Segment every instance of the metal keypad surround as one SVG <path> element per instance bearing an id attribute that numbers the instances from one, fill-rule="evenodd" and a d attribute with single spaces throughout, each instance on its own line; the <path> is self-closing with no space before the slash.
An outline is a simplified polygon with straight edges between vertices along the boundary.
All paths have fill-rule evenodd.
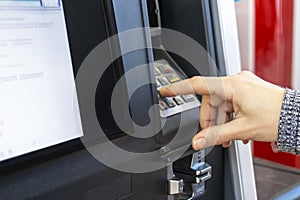
<path id="1" fill-rule="evenodd" d="M 171 98 L 159 97 L 160 112 L 160 116 L 163 118 L 167 118 L 168 117 L 188 110 L 199 107 L 201 105 L 199 101 L 195 95 L 181 95 L 183 96 L 178 96 Z M 159 90 L 160 87 L 163 87 L 179 81 L 184 79 L 182 75 L 181 75 L 174 69 L 171 66 L 166 60 L 162 59 L 162 60 L 155 61 L 154 65 L 155 69 L 155 72 L 157 88 Z"/>

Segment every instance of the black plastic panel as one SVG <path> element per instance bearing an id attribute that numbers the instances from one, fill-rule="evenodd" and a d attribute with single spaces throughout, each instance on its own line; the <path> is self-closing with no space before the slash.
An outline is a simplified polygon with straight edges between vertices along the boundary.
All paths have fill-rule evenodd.
<path id="1" fill-rule="evenodd" d="M 160 8 L 162 23 L 162 27 L 178 31 L 185 34 L 193 39 L 201 45 L 209 54 L 213 59 L 215 58 L 213 46 L 213 37 L 211 27 L 211 23 L 209 27 L 206 23 L 210 23 L 209 14 L 207 15 L 206 10 L 209 5 L 203 0 L 171 0 L 173 1 L 165 0 L 160 1 Z M 217 75 L 209 57 L 203 60 L 203 66 L 193 66 L 189 63 L 183 58 L 175 54 L 171 54 L 174 59 L 179 66 L 181 66 L 183 71 L 190 77 L 201 74 L 206 76 Z M 168 49 L 168 45 L 173 45 L 162 42 Z M 191 52 L 192 55 L 196 52 Z M 186 50 L 188 51 L 188 47 Z"/>

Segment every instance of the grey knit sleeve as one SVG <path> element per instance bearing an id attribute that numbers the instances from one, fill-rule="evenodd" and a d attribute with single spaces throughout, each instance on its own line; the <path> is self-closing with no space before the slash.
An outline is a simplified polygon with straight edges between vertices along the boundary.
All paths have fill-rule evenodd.
<path id="1" fill-rule="evenodd" d="M 278 128 L 278 133 L 277 150 L 280 151 L 292 153 L 300 155 L 300 92 L 295 90 L 287 89 L 286 88 L 283 101 L 281 111 Z"/>

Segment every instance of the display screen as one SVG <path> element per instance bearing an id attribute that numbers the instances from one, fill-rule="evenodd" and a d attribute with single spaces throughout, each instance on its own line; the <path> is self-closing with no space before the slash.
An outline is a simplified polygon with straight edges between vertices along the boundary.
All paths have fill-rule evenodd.
<path id="1" fill-rule="evenodd" d="M 71 58 L 63 7 L 61 0 L 0 0 L 0 115 L 0 162 L 9 159 L 71 140 L 83 136 L 81 125 Z"/>

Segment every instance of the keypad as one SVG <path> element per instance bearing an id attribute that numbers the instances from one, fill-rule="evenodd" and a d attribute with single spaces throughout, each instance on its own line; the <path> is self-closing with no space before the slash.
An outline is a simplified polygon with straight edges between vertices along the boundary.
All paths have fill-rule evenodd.
<path id="1" fill-rule="evenodd" d="M 162 62 L 155 62 L 154 67 L 155 65 L 155 71 L 157 88 L 159 89 L 159 88 L 179 81 L 182 80 L 181 76 L 164 60 L 160 61 Z M 194 101 L 196 105 L 197 104 L 196 100 L 194 96 L 195 95 L 182 95 L 184 96 L 168 97 L 160 97 L 159 95 L 159 105 L 161 110 L 164 111 L 181 107 Z M 178 112 L 183 111 L 180 108 Z"/>

